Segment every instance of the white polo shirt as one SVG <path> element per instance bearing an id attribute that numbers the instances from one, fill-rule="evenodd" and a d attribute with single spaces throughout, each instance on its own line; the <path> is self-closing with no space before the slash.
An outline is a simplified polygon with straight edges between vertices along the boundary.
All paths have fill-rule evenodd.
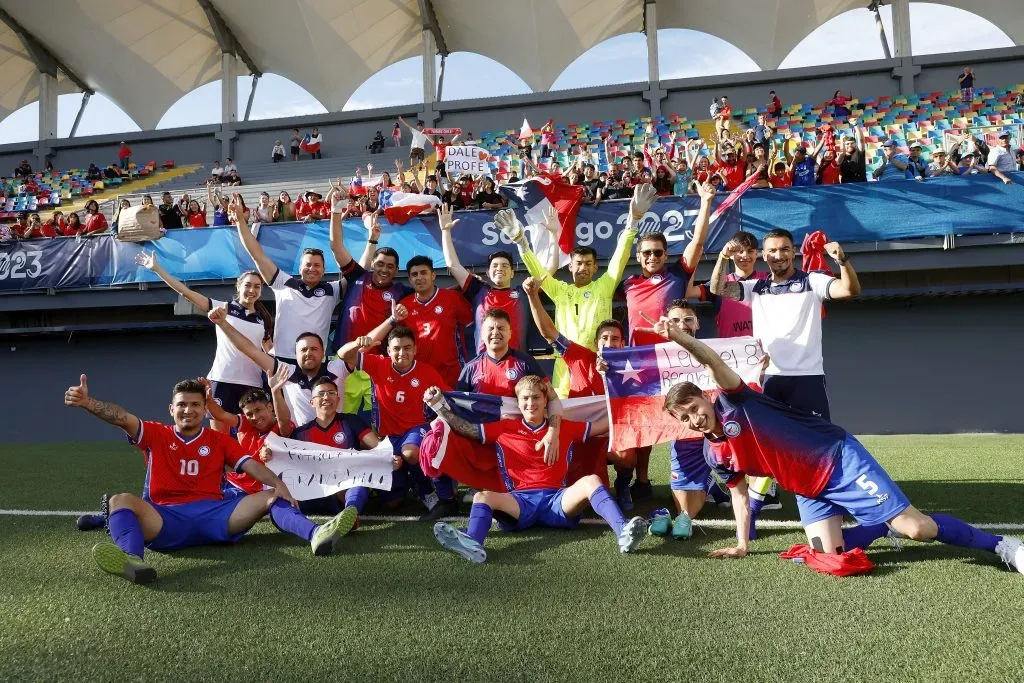
<path id="1" fill-rule="evenodd" d="M 808 273 L 797 270 L 789 280 L 774 284 L 770 276 L 755 280 L 741 281 L 743 300 L 750 300 L 754 336 L 760 340 L 764 349 L 770 356 L 770 363 L 766 371 L 766 375 L 808 376 L 824 374 L 822 350 L 821 319 L 822 301 L 829 299 L 829 287 L 836 277 L 816 272 Z"/>
<path id="2" fill-rule="evenodd" d="M 411 149 L 417 149 L 417 148 L 425 150 L 428 142 L 427 136 L 414 128 L 411 132 Z"/>
<path id="3" fill-rule="evenodd" d="M 313 377 L 309 377 L 293 363 L 275 359 L 274 372 L 279 368 L 278 363 L 287 362 L 294 367 L 294 372 L 282 389 L 285 401 L 291 414 L 291 421 L 297 425 L 303 425 L 315 419 L 317 414 L 311 403 L 313 382 L 322 377 L 327 377 L 334 381 L 342 401 L 344 400 L 344 383 L 349 371 L 345 362 L 339 359 L 335 359 L 323 364 Z"/>
<path id="4" fill-rule="evenodd" d="M 1000 146 L 995 146 L 990 148 L 986 163 L 987 166 L 994 167 L 1001 172 L 1005 173 L 1017 171 L 1017 166 L 1013 154 L 1008 150 Z"/>
<path id="5" fill-rule="evenodd" d="M 239 350 L 235 346 L 219 326 L 215 326 L 217 345 L 213 364 L 206 376 L 212 381 L 236 384 L 257 388 L 263 386 L 262 369 L 253 361 Z M 262 350 L 262 341 L 266 333 L 262 316 L 256 312 L 249 314 L 241 304 L 234 300 L 227 302 L 208 299 L 210 310 L 227 304 L 227 322 L 238 331 L 258 349 Z"/>
<path id="6" fill-rule="evenodd" d="M 313 332 L 320 335 L 326 350 L 334 310 L 341 297 L 341 285 L 339 281 L 329 282 L 321 280 L 316 287 L 309 288 L 300 278 L 287 275 L 278 269 L 270 283 L 275 297 L 276 309 L 273 356 L 294 360 L 296 339 L 304 332 Z"/>

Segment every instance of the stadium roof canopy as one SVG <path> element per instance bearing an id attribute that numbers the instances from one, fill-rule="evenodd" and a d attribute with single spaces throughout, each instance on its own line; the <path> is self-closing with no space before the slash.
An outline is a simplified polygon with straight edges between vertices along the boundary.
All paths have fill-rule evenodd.
<path id="1" fill-rule="evenodd" d="M 0 8 L 62 64 L 57 86 L 60 93 L 81 91 L 81 82 L 112 99 L 145 130 L 154 128 L 168 108 L 188 92 L 221 76 L 221 45 L 208 10 L 211 5 L 250 59 L 238 61 L 238 74 L 249 73 L 250 67 L 281 75 L 304 87 L 330 111 L 340 111 L 360 84 L 385 67 L 423 52 L 422 32 L 432 11 L 436 19 L 435 40 L 441 52 L 476 52 L 504 64 L 536 91 L 546 91 L 566 67 L 587 50 L 608 38 L 645 29 L 643 0 L 2 0 Z M 688 28 L 714 35 L 738 47 L 763 69 L 775 69 L 802 39 L 834 16 L 868 5 L 865 0 L 657 0 L 657 28 Z M 0 27 L 0 118 L 39 98 L 35 59 L 7 20 Z M 941 0 L 945 4 L 971 11 L 999 26 L 1017 45 L 1024 44 L 1024 15 L 1017 3 L 997 0 Z"/>

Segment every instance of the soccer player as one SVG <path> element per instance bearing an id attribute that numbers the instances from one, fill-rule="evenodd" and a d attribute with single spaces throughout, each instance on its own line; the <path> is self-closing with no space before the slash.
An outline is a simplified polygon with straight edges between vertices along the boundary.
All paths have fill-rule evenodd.
<path id="1" fill-rule="evenodd" d="M 435 502 L 429 481 L 425 478 L 419 465 L 419 447 L 427 431 L 427 418 L 422 406 L 423 393 L 431 386 L 448 387 L 434 367 L 416 359 L 416 334 L 406 326 L 397 326 L 387 334 L 387 357 L 370 352 L 380 346 L 379 336 L 363 336 L 347 343 L 339 350 L 339 357 L 351 367 L 366 372 L 371 381 L 373 421 L 378 435 L 391 439 L 394 455 L 403 457 L 405 465 L 396 473 L 391 494 L 384 496 L 386 504 L 397 505 L 409 484 L 415 484 L 420 498 L 429 511 L 420 519 L 432 522 L 440 517 L 455 515 L 458 511 L 454 482 L 449 478 L 438 478 L 434 483 L 437 489 Z"/>
<path id="2" fill-rule="evenodd" d="M 153 421 L 143 421 L 119 406 L 90 397 L 86 375 L 82 374 L 79 385 L 68 387 L 63 400 L 67 406 L 82 408 L 97 417 L 124 430 L 132 442 L 145 454 L 147 471 L 143 497 L 128 493 L 116 494 L 109 499 L 109 531 L 113 541 L 95 544 L 91 552 L 100 569 L 138 583 L 155 581 L 156 571 L 143 561 L 144 549 L 165 552 L 204 544 L 235 543 L 268 511 L 276 527 L 310 542 L 314 555 L 330 555 L 339 539 L 352 528 L 356 516 L 350 512 L 338 515 L 326 524 L 317 526 L 297 510 L 297 502 L 281 480 L 227 435 L 201 426 L 206 412 L 206 388 L 195 379 L 176 383 L 169 408 L 174 427 Z M 255 494 L 224 498 L 220 485 L 227 466 L 251 476 L 269 489 Z"/>
<path id="3" fill-rule="evenodd" d="M 555 321 L 557 329 L 569 339 L 588 348 L 593 348 L 597 325 L 602 321 L 612 318 L 612 298 L 621 279 L 629 256 L 629 248 L 635 238 L 638 224 L 658 196 L 652 185 L 643 184 L 636 187 L 632 198 L 625 228 L 619 237 L 616 248 L 603 275 L 595 279 L 597 267 L 597 253 L 592 247 L 578 247 L 571 252 L 568 268 L 573 280 L 571 284 L 552 278 L 545 279 L 541 288 L 555 304 Z M 530 275 L 537 278 L 554 273 L 554 268 L 546 269 L 540 263 L 526 239 L 524 229 L 511 210 L 497 212 L 494 222 L 518 247 Z M 555 365 L 553 382 L 560 398 L 568 395 L 570 379 L 564 362 L 560 358 Z M 551 265 L 557 269 L 557 262 Z"/>
<path id="4" fill-rule="evenodd" d="M 731 489 L 737 532 L 737 546 L 711 552 L 712 557 L 743 557 L 748 554 L 749 508 L 745 475 L 774 477 L 782 488 L 795 492 L 801 519 L 810 547 L 827 554 L 863 548 L 892 530 L 917 541 L 937 540 L 943 543 L 996 553 L 1002 561 L 1024 573 L 1024 544 L 1015 537 L 993 535 L 946 514 L 926 515 L 914 507 L 885 471 L 855 437 L 823 417 L 790 407 L 766 394 L 753 391 L 711 348 L 682 331 L 680 324 L 662 320 L 664 331 L 710 371 L 721 392 L 712 404 L 697 385 L 685 382 L 671 388 L 665 398 L 665 410 L 705 436 L 705 458 Z M 859 524 L 843 530 L 843 515 L 851 515 Z"/>
<path id="5" fill-rule="evenodd" d="M 525 280 L 522 286 L 527 295 L 533 319 L 538 330 L 564 361 L 568 369 L 570 380 L 568 398 L 605 395 L 605 388 L 602 370 L 604 364 L 597 353 L 568 339 L 558 331 L 553 320 L 544 308 L 540 298 L 542 280 L 531 277 Z M 608 450 L 607 439 L 596 438 L 595 447 L 600 449 L 600 463 L 606 471 L 606 463 L 612 464 L 616 470 L 615 492 L 618 503 L 623 510 L 630 511 L 633 507 L 629 488 L 635 463 L 635 449 L 619 452 Z M 625 335 L 622 325 L 618 321 L 609 319 L 599 323 L 595 344 L 598 350 L 606 348 L 622 348 Z"/>
<path id="6" fill-rule="evenodd" d="M 751 307 L 754 336 L 759 339 L 770 360 L 763 385 L 765 394 L 791 407 L 830 420 L 830 415 L 823 365 L 821 326 L 822 301 L 848 298 L 858 295 L 861 289 L 856 272 L 838 243 L 830 242 L 823 248 L 840 265 L 840 278 L 817 272 L 807 273 L 794 268 L 795 247 L 792 234 L 783 228 L 767 232 L 763 240 L 763 257 L 771 272 L 771 276 L 731 282 L 725 280 L 724 268 L 717 268 L 709 285 L 711 293 L 737 301 L 748 301 Z M 752 513 L 756 518 L 764 501 L 764 482 L 760 482 L 752 498 Z"/>
<path id="7" fill-rule="evenodd" d="M 514 269 L 512 255 L 505 251 L 498 251 L 488 255 L 487 268 L 488 282 L 470 272 L 461 265 L 454 244 L 452 229 L 460 221 L 452 218 L 452 209 L 450 205 L 446 205 L 437 211 L 441 232 L 442 248 L 447 267 L 472 307 L 474 319 L 476 353 L 482 353 L 486 346 L 482 332 L 484 316 L 488 310 L 497 309 L 505 311 L 509 316 L 511 327 L 510 347 L 523 350 L 526 342 L 526 311 L 518 290 L 511 287 Z"/>
<path id="8" fill-rule="evenodd" d="M 466 364 L 462 369 L 455 387 L 456 391 L 482 393 L 497 396 L 513 396 L 516 383 L 523 377 L 529 375 L 546 376 L 533 356 L 511 347 L 511 321 L 509 315 L 502 309 L 490 309 L 484 314 L 481 329 L 485 350 Z"/>
<path id="9" fill-rule="evenodd" d="M 437 288 L 436 275 L 431 258 L 424 256 L 415 256 L 407 262 L 407 273 L 414 292 L 400 301 L 409 313 L 404 323 L 416 333 L 419 359 L 435 368 L 449 386 L 454 385 L 466 360 L 464 330 L 472 321 L 472 313 L 466 299 L 456 290 Z"/>
<path id="10" fill-rule="evenodd" d="M 563 421 L 557 458 L 549 458 L 539 453 L 538 445 L 549 426 L 546 414 L 548 393 L 544 380 L 537 376 L 526 376 L 516 384 L 516 397 L 523 417 L 482 424 L 473 424 L 455 415 L 451 410 L 438 387 L 430 387 L 423 400 L 456 432 L 468 438 L 496 444 L 499 468 L 510 492 L 481 491 L 475 494 L 468 529 L 464 532 L 444 522 L 435 523 L 434 534 L 443 547 L 475 563 L 482 563 L 487 559 L 483 544 L 494 517 L 498 517 L 499 527 L 506 531 L 523 530 L 537 525 L 555 528 L 572 528 L 578 524 L 582 512 L 588 504 L 605 519 L 616 535 L 620 552 L 634 552 L 646 534 L 647 526 L 642 518 L 636 517 L 626 521 L 619 507 L 597 475 L 591 473 L 566 488 L 566 480 L 575 444 L 585 442 L 593 435 L 607 432 L 607 418 L 585 423 Z"/>
<path id="11" fill-rule="evenodd" d="M 718 276 L 717 269 L 725 270 L 724 282 L 740 282 L 768 277 L 769 273 L 755 270 L 759 246 L 757 238 L 753 234 L 740 230 L 729 241 L 720 253 L 710 280 L 714 281 Z M 714 306 L 719 338 L 729 338 L 743 336 L 753 336 L 752 314 L 749 300 L 738 301 L 712 294 L 709 285 L 700 285 L 702 299 L 710 301 Z M 728 264 L 731 260 L 733 272 L 728 272 Z"/>
<path id="12" fill-rule="evenodd" d="M 283 273 L 265 253 L 248 226 L 246 212 L 238 211 L 236 215 L 237 231 L 243 246 L 252 259 L 261 277 L 273 289 L 276 305 L 276 317 L 274 331 L 274 344 L 270 353 L 274 356 L 294 362 L 295 358 L 289 354 L 294 353 L 296 340 L 301 333 L 309 330 L 323 340 L 329 336 L 332 314 L 341 297 L 341 281 L 324 281 L 325 263 L 323 251 L 319 249 L 309 248 L 303 250 L 300 262 L 300 277 L 290 277 Z M 234 194 L 236 202 L 241 200 L 240 195 Z"/>
<path id="13" fill-rule="evenodd" d="M 205 315 L 212 308 L 227 306 L 228 323 L 256 346 L 262 347 L 264 342 L 273 338 L 274 328 L 273 317 L 260 300 L 264 288 L 259 273 L 251 269 L 241 274 L 235 282 L 235 298 L 227 302 L 209 298 L 190 288 L 183 282 L 166 271 L 157 261 L 155 251 L 147 254 L 144 250 L 135 256 L 135 263 L 150 271 Z M 239 399 L 245 394 L 263 386 L 263 376 L 258 365 L 238 351 L 217 328 L 217 350 L 213 358 L 213 365 L 205 375 L 213 384 L 213 400 L 231 414 L 240 411 Z M 209 425 L 220 432 L 228 431 L 227 427 L 214 418 Z"/>

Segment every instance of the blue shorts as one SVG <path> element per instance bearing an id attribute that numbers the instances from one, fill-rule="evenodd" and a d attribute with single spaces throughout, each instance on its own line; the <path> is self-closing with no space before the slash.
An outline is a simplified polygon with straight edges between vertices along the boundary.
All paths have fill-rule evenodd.
<path id="1" fill-rule="evenodd" d="M 791 376 L 785 375 L 767 375 L 764 380 L 763 387 L 764 394 L 799 411 L 816 415 L 830 421 L 830 412 L 824 375 Z"/>
<path id="2" fill-rule="evenodd" d="M 870 525 L 887 522 L 906 510 L 912 503 L 865 448 L 854 437 L 849 436 L 843 446 L 842 453 L 826 486 L 816 499 L 796 495 L 801 522 L 804 526 L 834 516 L 848 514 L 861 524 Z"/>
<path id="3" fill-rule="evenodd" d="M 670 453 L 670 489 L 684 491 L 704 491 L 708 488 L 707 484 L 711 469 L 704 456 L 704 439 L 686 439 L 673 442 Z"/>
<path id="4" fill-rule="evenodd" d="M 204 500 L 172 505 L 152 505 L 163 519 L 163 525 L 156 538 L 146 544 L 147 548 L 155 551 L 166 552 L 194 546 L 238 542 L 246 533 L 228 534 L 228 520 L 237 505 L 243 500 L 244 495 L 216 500 Z"/>
<path id="5" fill-rule="evenodd" d="M 429 425 L 425 424 L 414 427 L 410 429 L 402 435 L 389 437 L 393 446 L 393 454 L 397 456 L 402 456 L 402 448 L 406 445 L 420 446 L 429 429 Z"/>
<path id="6" fill-rule="evenodd" d="M 524 491 L 514 491 L 509 494 L 517 501 L 520 511 L 518 519 L 514 520 L 509 516 L 496 511 L 494 516 L 500 528 L 505 531 L 519 531 L 535 526 L 540 526 L 552 528 L 573 528 L 579 524 L 581 516 L 568 517 L 563 510 L 561 503 L 565 489 L 537 489 Z"/>

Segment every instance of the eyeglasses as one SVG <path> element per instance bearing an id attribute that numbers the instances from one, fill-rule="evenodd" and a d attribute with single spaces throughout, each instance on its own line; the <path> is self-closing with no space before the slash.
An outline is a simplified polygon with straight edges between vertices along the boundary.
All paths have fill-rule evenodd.
<path id="1" fill-rule="evenodd" d="M 652 257 L 659 258 L 665 255 L 665 251 L 661 249 L 652 249 L 648 250 L 643 250 L 640 252 L 642 256 L 647 257 Z"/>
<path id="2" fill-rule="evenodd" d="M 327 390 L 318 392 L 312 395 L 314 399 L 315 398 L 335 397 L 339 396 L 339 392 L 335 390 Z"/>

